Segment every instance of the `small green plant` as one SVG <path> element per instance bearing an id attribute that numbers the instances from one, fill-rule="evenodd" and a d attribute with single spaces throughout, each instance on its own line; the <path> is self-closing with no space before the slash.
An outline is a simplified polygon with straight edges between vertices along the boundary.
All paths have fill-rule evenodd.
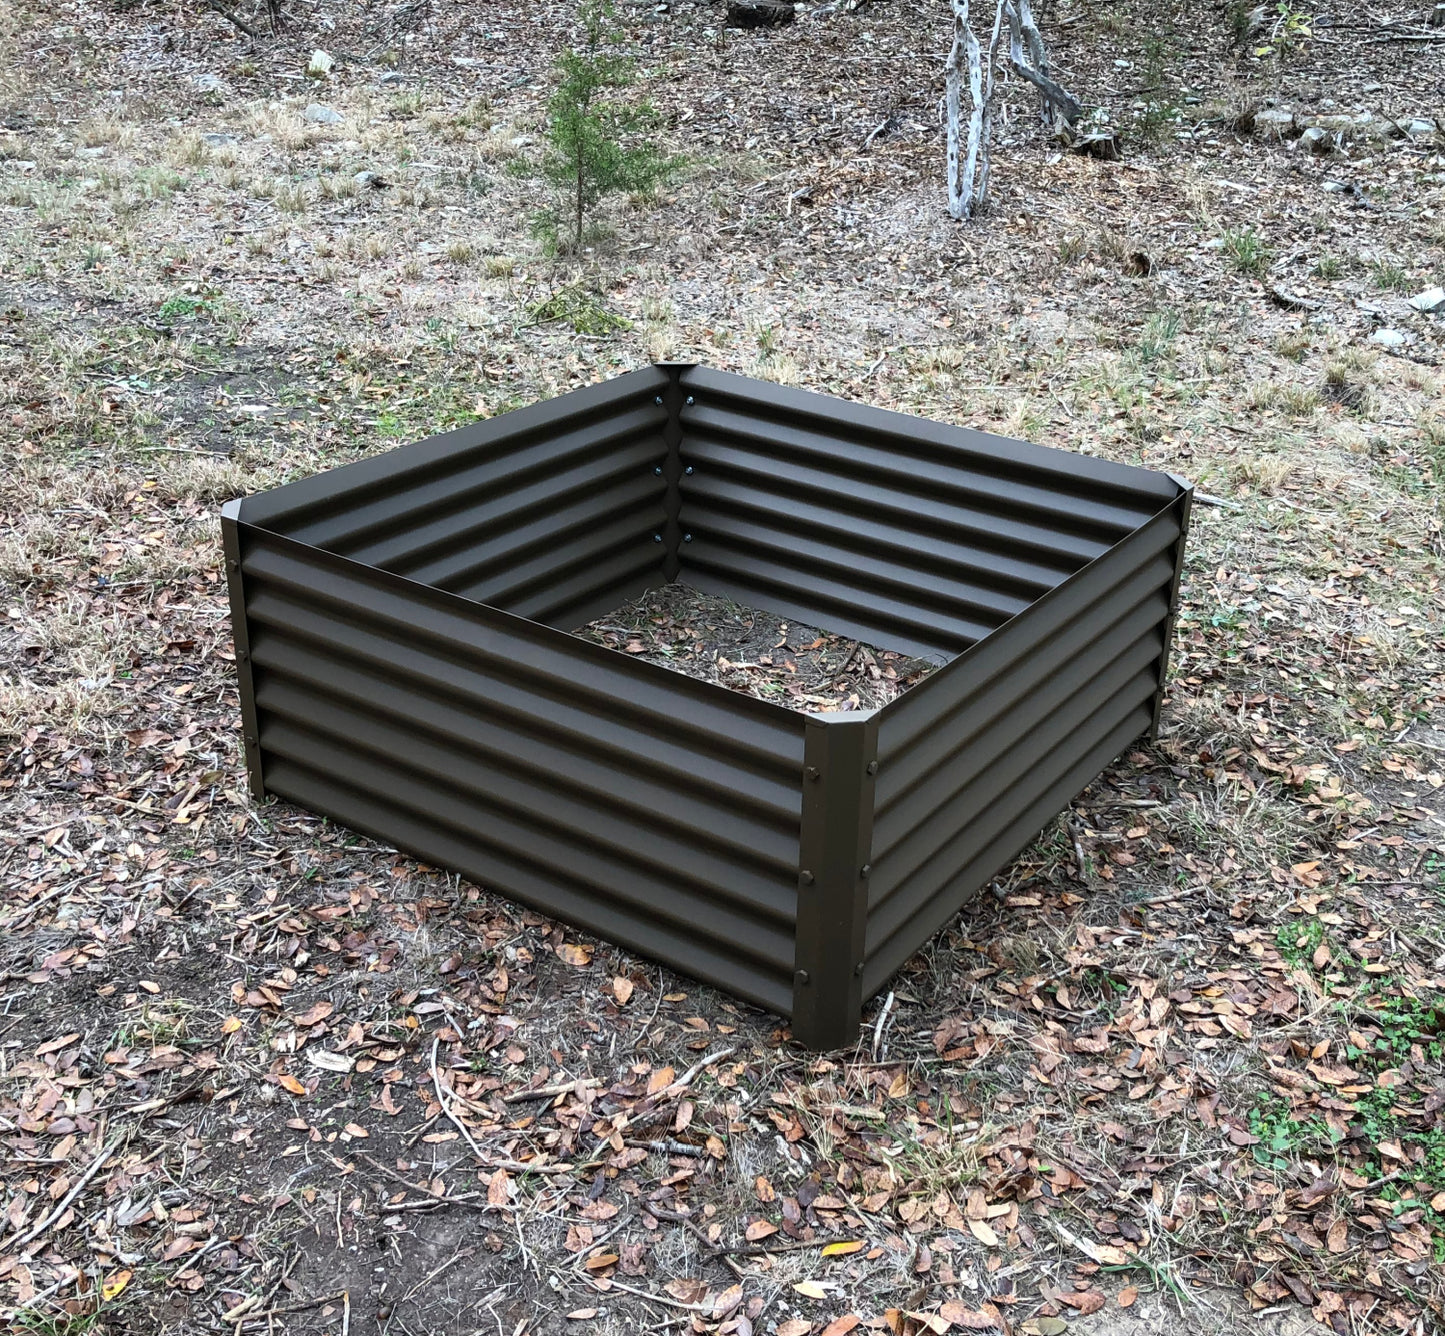
<path id="1" fill-rule="evenodd" d="M 1253 50 L 1255 56 L 1263 58 L 1285 55 L 1304 46 L 1313 35 L 1314 16 L 1303 9 L 1297 8 L 1286 0 L 1277 0 L 1272 11 L 1256 29 L 1252 17 L 1246 17 L 1247 35 L 1258 34 L 1258 40 Z"/>
<path id="2" fill-rule="evenodd" d="M 600 337 L 631 328 L 631 322 L 625 318 L 607 310 L 598 296 L 579 284 L 570 284 L 528 307 L 528 313 L 534 322 L 539 324 L 561 321 L 569 324 L 577 333 L 595 337 Z"/>
<path id="3" fill-rule="evenodd" d="M 159 319 L 166 322 L 173 322 L 180 319 L 190 318 L 207 313 L 210 309 L 210 303 L 204 298 L 188 294 L 179 294 L 168 299 L 162 304 L 157 313 Z"/>
<path id="4" fill-rule="evenodd" d="M 600 200 L 615 193 L 648 194 L 675 174 L 680 161 L 663 153 L 653 141 L 660 119 L 648 102 L 629 103 L 616 96 L 617 91 L 629 87 L 636 79 L 631 60 L 610 50 L 617 40 L 611 5 L 605 0 L 585 0 L 578 13 L 586 36 L 582 49 L 564 53 L 557 62 L 558 85 L 548 102 L 548 151 L 541 166 L 542 174 L 568 201 L 573 247 L 582 247 L 587 212 Z M 538 219 L 540 232 L 555 239 L 560 214 L 551 211 Z"/>
<path id="5" fill-rule="evenodd" d="M 1277 1170 L 1288 1170 L 1289 1156 L 1304 1153 L 1315 1153 L 1332 1148 L 1342 1138 L 1328 1126 L 1323 1117 L 1299 1118 L 1293 1113 L 1287 1100 L 1268 1092 L 1261 1092 L 1248 1116 L 1250 1133 L 1260 1139 L 1253 1149 L 1255 1159 L 1261 1164 Z"/>
<path id="6" fill-rule="evenodd" d="M 1399 266 L 1383 260 L 1371 264 L 1371 278 L 1376 287 L 1383 291 L 1398 292 L 1408 291 L 1412 288 L 1413 282 L 1407 273 Z"/>
<path id="7" fill-rule="evenodd" d="M 1178 120 L 1178 107 L 1170 95 L 1165 80 L 1166 59 L 1170 51 L 1170 43 L 1166 37 L 1152 36 L 1146 42 L 1144 53 L 1143 83 L 1144 93 L 1136 127 L 1141 138 L 1148 142 L 1159 142 L 1172 131 Z"/>
<path id="8" fill-rule="evenodd" d="M 1145 321 L 1139 340 L 1139 355 L 1144 363 L 1151 364 L 1167 357 L 1171 350 L 1173 342 L 1179 333 L 1182 323 L 1178 312 L 1170 310 L 1151 313 Z"/>
<path id="9" fill-rule="evenodd" d="M 1269 250 L 1264 240 L 1253 227 L 1226 230 L 1222 237 L 1224 253 L 1234 267 L 1240 272 L 1257 276 L 1264 272 L 1269 262 Z"/>
<path id="10" fill-rule="evenodd" d="M 1284 960 L 1291 965 L 1309 967 L 1314 951 L 1324 942 L 1324 927 L 1317 918 L 1307 917 L 1299 921 L 1282 925 L 1276 932 L 1276 946 Z"/>
<path id="11" fill-rule="evenodd" d="M 1344 271 L 1343 262 L 1337 257 L 1331 254 L 1323 254 L 1317 260 L 1313 269 L 1314 275 L 1327 280 L 1334 280 L 1340 278 Z"/>

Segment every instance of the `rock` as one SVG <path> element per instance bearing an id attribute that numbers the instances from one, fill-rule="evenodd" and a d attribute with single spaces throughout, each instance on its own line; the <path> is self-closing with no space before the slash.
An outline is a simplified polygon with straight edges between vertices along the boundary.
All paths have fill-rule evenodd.
<path id="1" fill-rule="evenodd" d="M 1295 113 L 1289 107 L 1265 107 L 1255 110 L 1253 117 L 1253 127 L 1261 133 L 1279 138 L 1293 137 L 1296 127 Z"/>
<path id="2" fill-rule="evenodd" d="M 1369 338 L 1369 342 L 1388 349 L 1395 349 L 1403 346 L 1409 341 L 1408 335 L 1401 331 L 1391 328 L 1382 328 L 1371 334 Z"/>
<path id="3" fill-rule="evenodd" d="M 363 170 L 355 174 L 353 178 L 356 185 L 363 189 L 385 189 L 391 184 L 378 173 L 368 170 Z"/>
<path id="4" fill-rule="evenodd" d="M 1417 117 L 1411 119 L 1404 127 L 1408 136 L 1412 138 L 1429 138 L 1435 135 L 1441 128 L 1435 120 Z"/>
<path id="5" fill-rule="evenodd" d="M 1428 17 L 1427 21 L 1429 26 L 1437 28 L 1445 27 L 1445 3 L 1440 3 L 1435 5 Z"/>
<path id="6" fill-rule="evenodd" d="M 219 75 L 211 73 L 204 73 L 194 76 L 193 82 L 197 91 L 206 94 L 220 95 L 226 91 L 226 85 Z"/>
<path id="7" fill-rule="evenodd" d="M 726 27 L 736 29 L 752 29 L 781 26 L 793 22 L 796 16 L 794 6 L 790 1 L 785 3 L 778 0 L 729 0 L 727 8 Z"/>
<path id="8" fill-rule="evenodd" d="M 234 145 L 239 142 L 239 137 L 234 134 L 218 132 L 208 132 L 201 135 L 203 142 L 212 147 L 222 147 Z"/>
<path id="9" fill-rule="evenodd" d="M 341 124 L 345 118 L 332 108 L 321 104 L 309 104 L 303 114 L 307 122 L 318 124 Z"/>
<path id="10" fill-rule="evenodd" d="M 1338 147 L 1337 135 L 1324 127 L 1316 125 L 1310 127 L 1303 132 L 1297 142 L 1298 146 L 1307 151 L 1322 155 L 1334 152 Z"/>
<path id="11" fill-rule="evenodd" d="M 314 78 L 324 78 L 330 74 L 335 64 L 334 59 L 325 51 L 319 48 L 313 50 L 305 72 L 308 76 Z"/>
<path id="12" fill-rule="evenodd" d="M 1434 286 L 1410 299 L 1408 304 L 1416 310 L 1425 313 L 1430 313 L 1445 310 L 1445 288 Z"/>

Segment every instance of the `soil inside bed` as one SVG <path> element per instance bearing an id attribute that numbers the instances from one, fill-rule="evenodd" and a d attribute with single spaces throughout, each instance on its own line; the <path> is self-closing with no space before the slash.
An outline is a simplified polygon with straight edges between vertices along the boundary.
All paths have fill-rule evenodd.
<path id="1" fill-rule="evenodd" d="M 807 713 L 875 708 L 887 704 L 933 671 L 937 664 L 907 654 L 870 645 L 675 582 L 657 588 L 578 629 L 574 634 L 705 681 Z"/>

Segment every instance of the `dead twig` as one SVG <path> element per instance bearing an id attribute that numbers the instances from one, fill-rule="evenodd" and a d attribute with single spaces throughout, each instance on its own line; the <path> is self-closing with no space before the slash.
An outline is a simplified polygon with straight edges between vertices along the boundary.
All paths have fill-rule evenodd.
<path id="1" fill-rule="evenodd" d="M 690 1068 L 679 1078 L 653 1095 L 644 1100 L 643 1107 L 614 1126 L 605 1136 L 600 1137 L 592 1153 L 594 1157 L 612 1140 L 653 1113 L 658 1105 L 667 1099 L 686 1090 L 702 1071 L 731 1056 L 736 1052 L 736 1047 L 729 1047 L 706 1056 Z"/>
<path id="2" fill-rule="evenodd" d="M 5 1247 L 12 1253 L 40 1235 L 55 1220 L 59 1218 L 84 1189 L 89 1182 L 111 1157 L 122 1140 L 122 1134 L 117 1134 L 83 1172 L 80 1177 L 57 1205 L 28 1230 L 11 1240 Z"/>

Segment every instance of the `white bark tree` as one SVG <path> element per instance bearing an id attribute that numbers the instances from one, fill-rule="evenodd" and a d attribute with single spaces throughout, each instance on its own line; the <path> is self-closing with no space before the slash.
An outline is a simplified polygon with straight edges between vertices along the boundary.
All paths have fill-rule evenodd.
<path id="1" fill-rule="evenodd" d="M 1076 125 L 1082 110 L 1079 103 L 1051 77 L 1044 43 L 1027 0 L 997 0 L 986 61 L 972 26 L 969 0 L 950 0 L 953 17 L 953 44 L 946 64 L 947 182 L 950 215 L 962 221 L 972 217 L 984 204 L 987 194 L 995 85 L 1005 30 L 1007 34 L 1007 63 L 1010 69 L 1038 89 L 1043 119 L 1054 133 L 1068 133 Z M 965 121 L 962 93 L 966 79 L 971 104 Z"/>

